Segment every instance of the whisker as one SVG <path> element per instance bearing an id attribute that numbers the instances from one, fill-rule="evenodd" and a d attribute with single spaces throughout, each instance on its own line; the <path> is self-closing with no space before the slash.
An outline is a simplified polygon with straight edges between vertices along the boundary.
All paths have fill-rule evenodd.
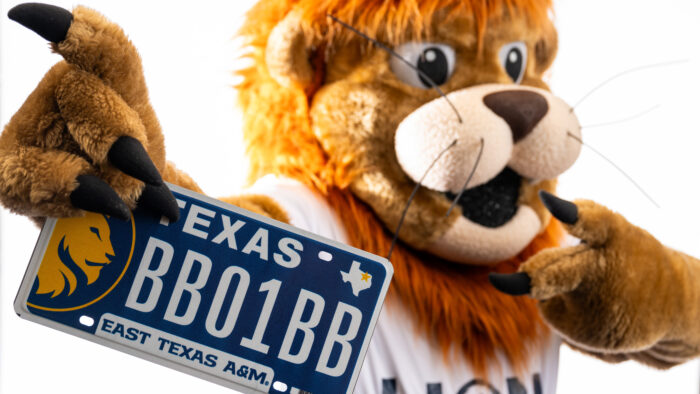
<path id="1" fill-rule="evenodd" d="M 629 175 L 611 160 L 590 145 L 583 142 L 582 139 L 576 136 L 569 131 L 567 131 L 568 136 L 572 138 L 595 153 L 606 161 L 610 164 L 616 169 L 634 185 L 650 202 L 658 208 L 662 208 L 660 206 L 645 190 Z"/>
<path id="2" fill-rule="evenodd" d="M 430 171 L 443 155 L 457 144 L 458 140 L 454 139 L 447 147 L 442 150 L 426 170 L 422 177 L 417 183 L 412 191 L 402 212 L 401 217 L 398 224 L 393 237 L 387 257 L 387 260 L 390 260 L 392 254 L 396 244 L 398 240 L 398 236 L 400 229 L 402 226 L 408 210 L 419 189 L 422 185 L 422 183 Z"/>
<path id="3" fill-rule="evenodd" d="M 410 67 L 421 75 L 424 79 L 428 81 L 432 88 L 438 92 L 441 97 L 445 99 L 456 115 L 460 124 L 463 123 L 462 118 L 457 109 L 442 90 L 439 87 L 427 74 L 397 53 L 392 49 L 386 45 L 358 30 L 352 26 L 342 21 L 333 15 L 329 14 L 327 16 L 345 28 L 351 31 L 361 37 L 371 42 L 378 47 L 396 58 Z"/>
<path id="4" fill-rule="evenodd" d="M 483 136 L 480 140 L 480 149 L 477 158 L 473 167 L 469 175 L 463 185 L 460 191 L 453 201 L 444 218 L 448 217 L 465 191 L 466 191 L 468 185 L 472 178 L 481 159 L 484 147 L 484 141 Z"/>
<path id="5" fill-rule="evenodd" d="M 627 122 L 636 119 L 645 115 L 659 108 L 661 104 L 658 104 L 641 112 L 626 118 L 620 119 L 618 120 L 601 123 L 583 126 L 580 127 L 583 129 L 587 129 L 606 126 Z"/>
<path id="6" fill-rule="evenodd" d="M 636 72 L 648 69 L 673 65 L 678 64 L 685 63 L 689 61 L 689 59 L 678 60 L 672 61 L 653 64 L 645 65 L 626 70 L 614 75 L 596 86 L 587 93 L 575 104 L 571 107 L 570 112 L 571 112 L 590 96 L 595 92 L 607 84 L 625 75 Z"/>

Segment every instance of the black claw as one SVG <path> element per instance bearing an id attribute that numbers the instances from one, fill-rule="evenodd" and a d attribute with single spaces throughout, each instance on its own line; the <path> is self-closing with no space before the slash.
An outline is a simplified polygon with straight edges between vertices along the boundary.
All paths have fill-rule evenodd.
<path id="1" fill-rule="evenodd" d="M 164 184 L 158 185 L 158 186 L 147 184 L 144 189 L 138 202 L 138 205 L 145 208 L 149 211 L 156 213 L 159 217 L 164 216 L 168 218 L 172 222 L 176 222 L 179 218 L 180 214 L 180 210 L 176 200 L 169 188 Z"/>
<path id="2" fill-rule="evenodd" d="M 148 184 L 157 185 L 161 185 L 163 182 L 160 174 L 141 143 L 132 137 L 122 136 L 114 142 L 108 153 L 108 159 L 110 163 L 123 172 Z"/>
<path id="3" fill-rule="evenodd" d="M 495 288 L 504 293 L 516 296 L 529 294 L 531 289 L 531 279 L 528 274 L 524 272 L 509 274 L 489 273 L 489 281 Z"/>
<path id="4" fill-rule="evenodd" d="M 74 207 L 88 211 L 100 213 L 117 217 L 123 220 L 128 220 L 130 217 L 130 211 L 128 207 L 112 188 L 106 183 L 97 177 L 92 175 L 81 175 L 77 177 L 79 185 L 70 195 L 71 202 Z"/>
<path id="5" fill-rule="evenodd" d="M 73 19 L 72 13 L 62 8 L 48 4 L 36 3 L 23 3 L 12 8 L 8 13 L 8 17 L 35 32 L 48 41 L 55 43 L 61 42 L 65 39 Z"/>
<path id="6" fill-rule="evenodd" d="M 544 190 L 540 190 L 539 195 L 541 200 L 545 206 L 552 214 L 552 215 L 563 223 L 573 225 L 578 221 L 578 207 L 573 203 L 559 198 Z"/>

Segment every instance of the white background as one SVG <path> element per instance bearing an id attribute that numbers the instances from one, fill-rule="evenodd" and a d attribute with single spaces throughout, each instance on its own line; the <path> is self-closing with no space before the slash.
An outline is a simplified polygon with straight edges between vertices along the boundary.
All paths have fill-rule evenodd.
<path id="1" fill-rule="evenodd" d="M 648 64 L 687 59 L 683 64 L 637 72 L 610 83 L 576 108 L 583 126 L 625 118 L 660 104 L 659 108 L 646 116 L 626 123 L 584 130 L 584 140 L 619 165 L 659 203 L 658 209 L 612 166 L 585 147 L 578 162 L 560 178 L 560 195 L 566 198 L 591 198 L 624 214 L 631 221 L 647 229 L 667 245 L 700 257 L 699 202 L 700 136 L 699 113 L 700 101 L 700 2 L 696 0 L 641 1 L 637 0 L 556 1 L 556 21 L 560 34 L 560 52 L 550 79 L 553 92 L 572 104 L 599 83 L 618 72 Z M 122 26 L 141 52 L 153 103 L 165 132 L 169 158 L 192 175 L 213 197 L 234 194 L 243 182 L 245 163 L 239 137 L 239 116 L 235 113 L 231 71 L 236 67 L 236 42 L 232 40 L 242 14 L 252 1 L 220 1 L 119 2 L 103 0 L 86 0 L 81 3 L 97 9 Z M 92 393 L 159 392 L 228 392 L 218 386 L 20 319 L 13 313 L 12 302 L 39 231 L 27 219 L 1 211 L 0 266 L 0 390 L 2 394 L 50 392 Z M 698 362 L 689 363 L 663 373 L 632 363 L 610 366 L 563 348 L 561 354 L 559 393 L 699 393 Z M 40 37 L 6 18 L 6 13 L 17 2 L 2 0 L 0 4 L 0 124 L 5 125 L 49 67 L 59 60 Z M 55 4 L 71 9 L 74 3 L 56 0 Z"/>

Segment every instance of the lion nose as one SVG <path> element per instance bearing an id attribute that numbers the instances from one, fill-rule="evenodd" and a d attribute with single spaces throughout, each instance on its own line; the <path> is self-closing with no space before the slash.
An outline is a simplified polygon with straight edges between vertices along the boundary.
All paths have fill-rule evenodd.
<path id="1" fill-rule="evenodd" d="M 526 137 L 546 114 L 549 107 L 545 98 L 541 95 L 534 92 L 522 90 L 508 90 L 489 94 L 484 97 L 483 102 L 492 111 L 505 120 L 510 127 L 512 134 L 514 143 Z"/>

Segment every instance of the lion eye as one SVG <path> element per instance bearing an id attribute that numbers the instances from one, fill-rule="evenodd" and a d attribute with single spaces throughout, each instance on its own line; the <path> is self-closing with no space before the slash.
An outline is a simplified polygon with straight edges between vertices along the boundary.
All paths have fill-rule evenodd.
<path id="1" fill-rule="evenodd" d="M 395 52 L 401 56 L 401 59 L 394 57 L 391 58 L 390 65 L 392 72 L 403 82 L 415 87 L 429 89 L 433 87 L 433 84 L 438 86 L 447 82 L 453 73 L 455 64 L 455 50 L 446 44 L 408 42 L 395 48 Z"/>
<path id="2" fill-rule="evenodd" d="M 521 41 L 516 42 L 512 42 L 503 46 L 499 51 L 499 61 L 505 71 L 516 84 L 519 84 L 522 80 L 527 63 L 527 47 L 525 43 Z"/>
<path id="3" fill-rule="evenodd" d="M 89 230 L 94 233 L 95 233 L 99 240 L 101 241 L 101 237 L 99 231 L 99 229 L 95 227 L 90 227 Z"/>

